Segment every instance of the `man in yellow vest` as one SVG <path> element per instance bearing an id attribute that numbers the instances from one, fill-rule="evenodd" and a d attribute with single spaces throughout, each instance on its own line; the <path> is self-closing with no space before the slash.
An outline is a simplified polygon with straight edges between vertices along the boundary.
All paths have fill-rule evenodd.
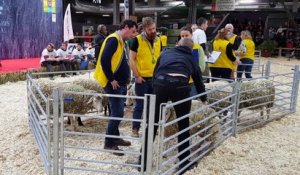
<path id="1" fill-rule="evenodd" d="M 97 61 L 94 77 L 104 89 L 107 94 L 122 95 L 127 95 L 127 83 L 129 82 L 130 74 L 130 69 L 127 60 L 127 56 L 125 48 L 125 41 L 135 36 L 136 35 L 137 25 L 135 21 L 129 20 L 125 20 L 120 24 L 119 29 L 114 33 L 108 36 L 104 41 L 100 50 L 99 58 Z M 130 146 L 131 142 L 122 139 L 115 136 L 120 136 L 119 128 L 120 120 L 116 120 L 110 119 L 108 123 L 105 140 L 104 149 L 107 149 L 115 151 L 120 151 L 119 146 Z M 117 118 L 122 118 L 124 114 L 124 99 L 116 97 L 109 97 L 109 103 L 111 111 L 111 117 Z M 113 152 L 113 154 L 120 156 L 125 154 L 118 152 Z"/>
<path id="2" fill-rule="evenodd" d="M 143 32 L 135 37 L 131 43 L 130 54 L 130 66 L 132 71 L 135 78 L 135 92 L 137 96 L 143 96 L 146 94 L 151 94 L 153 90 L 152 87 L 152 78 L 154 69 L 158 58 L 161 52 L 162 47 L 160 38 L 156 34 L 156 25 L 152 18 L 148 17 L 144 17 L 142 22 Z M 137 99 L 133 114 L 133 119 L 141 119 L 143 110 L 143 100 Z M 132 136 L 139 137 L 140 122 L 133 122 L 132 129 Z"/>
<path id="3" fill-rule="evenodd" d="M 230 23 L 229 23 L 225 25 L 225 30 L 226 28 L 229 32 L 227 37 L 229 40 L 230 44 L 232 44 L 232 50 L 234 50 L 233 54 L 235 55 L 233 56 L 236 56 L 235 51 L 237 51 L 242 41 L 241 37 L 240 37 L 233 33 L 234 32 L 234 28 L 232 24 Z M 237 69 L 237 65 L 233 64 L 232 67 L 231 79 L 235 79 L 235 72 Z"/>

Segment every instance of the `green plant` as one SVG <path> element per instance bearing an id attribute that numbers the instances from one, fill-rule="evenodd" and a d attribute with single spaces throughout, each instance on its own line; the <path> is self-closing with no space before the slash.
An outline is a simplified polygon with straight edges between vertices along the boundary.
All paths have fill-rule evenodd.
<path id="1" fill-rule="evenodd" d="M 277 46 L 277 42 L 273 40 L 266 40 L 264 41 L 256 48 L 264 52 L 268 52 L 272 53 L 276 48 Z"/>

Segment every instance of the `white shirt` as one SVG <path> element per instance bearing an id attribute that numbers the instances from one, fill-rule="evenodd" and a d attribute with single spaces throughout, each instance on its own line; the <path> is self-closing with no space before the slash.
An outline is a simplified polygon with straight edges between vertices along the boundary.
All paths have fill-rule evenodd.
<path id="1" fill-rule="evenodd" d="M 60 48 L 60 50 L 59 48 L 56 52 L 58 57 L 59 55 L 60 59 L 71 59 L 72 55 L 72 52 L 69 53 L 68 50 L 64 50 Z"/>
<path id="2" fill-rule="evenodd" d="M 83 49 L 82 48 L 79 52 L 77 49 L 74 49 L 72 53 L 73 56 L 77 56 L 76 55 L 80 58 L 85 58 L 83 57 L 87 55 Z"/>
<path id="3" fill-rule="evenodd" d="M 40 63 L 44 62 L 45 61 L 47 60 L 43 57 L 45 56 L 48 56 L 48 58 L 53 58 L 57 57 L 57 54 L 55 50 L 54 50 L 51 52 L 48 51 L 46 47 L 42 52 L 42 57 L 41 55 Z"/>
<path id="4" fill-rule="evenodd" d="M 95 48 L 86 48 L 85 53 L 86 51 L 87 56 L 89 54 L 93 56 L 94 58 L 95 54 Z"/>
<path id="5" fill-rule="evenodd" d="M 193 33 L 193 37 L 192 35 L 193 42 L 199 44 L 206 43 L 207 41 L 206 35 L 204 31 L 203 30 L 198 28 L 199 29 L 196 29 Z"/>

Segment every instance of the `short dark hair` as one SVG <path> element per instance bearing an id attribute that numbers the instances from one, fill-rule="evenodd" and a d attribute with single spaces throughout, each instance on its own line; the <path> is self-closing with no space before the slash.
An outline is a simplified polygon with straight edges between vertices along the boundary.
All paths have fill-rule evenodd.
<path id="1" fill-rule="evenodd" d="M 202 17 L 201 17 L 197 20 L 197 24 L 200 25 L 201 25 L 207 22 L 207 19 L 206 19 Z"/>
<path id="2" fill-rule="evenodd" d="M 51 47 L 52 47 L 53 50 L 54 48 L 54 44 L 52 43 L 47 44 Z"/>
<path id="3" fill-rule="evenodd" d="M 119 30 L 123 29 L 127 26 L 129 28 L 131 28 L 135 26 L 137 30 L 138 27 L 136 22 L 132 20 L 124 20 L 124 22 L 123 20 L 119 26 Z"/>
<path id="4" fill-rule="evenodd" d="M 183 27 L 180 29 L 180 33 L 182 31 L 188 31 L 192 34 L 193 33 L 190 25 L 187 25 Z"/>

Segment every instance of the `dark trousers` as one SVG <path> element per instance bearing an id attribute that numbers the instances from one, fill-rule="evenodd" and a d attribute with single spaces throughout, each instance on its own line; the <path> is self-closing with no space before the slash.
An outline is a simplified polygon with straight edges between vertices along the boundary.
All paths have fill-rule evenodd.
<path id="1" fill-rule="evenodd" d="M 237 74 L 237 78 L 242 78 L 242 75 L 244 71 L 245 73 L 245 77 L 248 78 L 252 78 L 251 74 L 252 68 L 254 61 L 248 58 L 244 58 L 240 60 L 243 63 L 240 65 L 238 65 L 237 72 L 238 70 Z"/>
<path id="2" fill-rule="evenodd" d="M 232 70 L 229 68 L 222 68 L 210 67 L 211 77 L 221 78 L 226 79 L 231 79 L 231 74 Z M 216 79 L 212 78 L 212 81 L 216 81 L 219 79 Z"/>
<path id="3" fill-rule="evenodd" d="M 70 67 L 70 66 L 69 62 L 65 61 L 44 61 L 43 63 L 42 61 L 42 66 L 47 68 L 47 72 L 53 72 L 53 66 L 58 65 L 60 66 L 60 71 L 65 71 L 69 69 Z M 48 75 L 51 77 L 53 77 L 53 74 Z"/>
<path id="4" fill-rule="evenodd" d="M 124 98 L 110 97 L 109 98 L 109 103 L 111 111 L 111 117 L 114 117 L 123 118 L 124 112 Z M 113 135 L 118 136 L 120 135 L 119 128 L 120 120 L 114 120 L 110 119 L 108 123 L 108 126 L 106 132 L 107 135 Z M 120 85 L 120 87 L 114 91 L 110 83 L 108 83 L 108 84 L 104 89 L 107 94 L 122 95 L 126 95 L 127 93 L 127 89 L 126 85 Z M 105 140 L 105 145 L 110 147 L 114 146 L 114 141 L 117 139 L 115 138 L 106 137 Z"/>
<path id="5" fill-rule="evenodd" d="M 182 82 L 180 81 L 176 82 L 168 81 L 167 79 L 163 80 L 156 79 L 154 82 L 153 87 L 153 91 L 156 96 L 155 115 L 154 123 L 158 123 L 159 119 L 160 105 L 161 103 L 165 103 L 169 101 L 175 102 L 186 98 L 190 97 L 190 87 L 187 80 Z M 184 115 L 188 114 L 190 111 L 191 105 L 191 101 L 188 101 L 175 106 L 174 107 L 177 118 L 179 118 Z M 178 143 L 182 144 L 178 147 L 178 151 L 181 152 L 188 147 L 189 147 L 189 141 L 187 141 L 183 143 L 181 143 L 182 141 L 190 136 L 189 130 L 186 131 L 178 136 Z M 186 118 L 179 121 L 178 122 L 178 126 L 179 132 L 183 130 L 189 126 L 189 118 Z M 146 128 L 145 147 L 144 161 L 146 166 L 147 157 L 148 132 L 148 128 Z M 190 155 L 190 150 L 183 152 L 179 157 L 180 161 Z M 154 131 L 153 138 L 154 140 L 157 132 L 158 126 L 154 126 Z M 179 165 L 182 167 L 188 163 L 188 161 L 186 161 L 182 163 Z M 147 169 L 144 167 L 144 171 Z"/>
<path id="6" fill-rule="evenodd" d="M 145 82 L 141 83 L 135 83 L 135 92 L 137 96 L 144 96 L 146 94 L 151 94 L 153 93 L 152 82 L 152 77 L 150 78 L 145 78 Z M 144 104 L 144 100 L 140 99 L 136 99 L 136 103 L 133 114 L 133 119 L 141 119 L 143 111 Z M 132 129 L 139 129 L 140 127 L 140 122 L 133 122 Z"/>

